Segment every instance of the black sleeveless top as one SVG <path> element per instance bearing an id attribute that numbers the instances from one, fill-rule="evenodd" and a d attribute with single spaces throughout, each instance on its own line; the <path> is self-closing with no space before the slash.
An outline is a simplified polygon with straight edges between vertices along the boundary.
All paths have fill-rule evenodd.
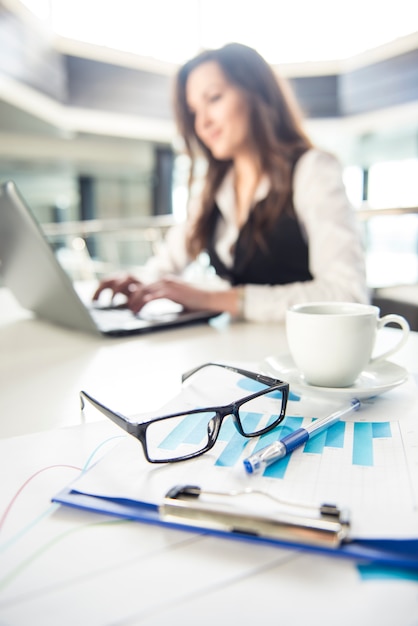
<path id="1" fill-rule="evenodd" d="M 208 240 L 207 253 L 216 272 L 219 276 L 229 281 L 231 285 L 257 284 L 280 285 L 295 282 L 302 282 L 312 280 L 312 276 L 309 270 L 308 255 L 308 246 L 303 238 L 299 224 L 293 209 L 282 211 L 275 224 L 264 235 L 265 247 L 255 243 L 251 235 L 254 219 L 254 215 L 260 205 L 256 205 L 250 213 L 247 221 L 239 233 L 234 252 L 232 268 L 226 267 L 217 254 L 214 247 L 216 227 L 218 220 L 223 219 L 222 214 L 215 203 L 212 213 Z M 251 242 L 250 250 L 246 242 Z"/>

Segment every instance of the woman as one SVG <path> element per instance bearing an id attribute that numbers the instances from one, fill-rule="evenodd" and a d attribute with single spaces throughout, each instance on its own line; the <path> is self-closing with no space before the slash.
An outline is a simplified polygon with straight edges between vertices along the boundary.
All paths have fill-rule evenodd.
<path id="1" fill-rule="evenodd" d="M 362 244 L 353 213 L 345 192 L 339 163 L 331 155 L 315 149 L 303 131 L 296 105 L 271 68 L 255 50 L 240 44 L 229 44 L 217 50 L 205 51 L 185 64 L 178 72 L 175 88 L 175 108 L 178 126 L 193 166 L 197 158 L 206 157 L 207 167 L 203 189 L 185 224 L 171 229 L 163 248 L 146 266 L 154 278 L 150 281 L 141 281 L 131 275 L 103 280 L 94 296 L 96 300 L 105 288 L 126 295 L 129 308 L 136 313 L 149 301 L 166 297 L 189 309 L 221 311 L 250 320 L 282 320 L 288 306 L 301 301 L 336 300 L 364 302 L 368 300 Z M 224 281 L 221 287 L 209 289 L 191 284 L 181 278 L 182 272 L 202 251 L 206 251 L 216 272 Z"/>

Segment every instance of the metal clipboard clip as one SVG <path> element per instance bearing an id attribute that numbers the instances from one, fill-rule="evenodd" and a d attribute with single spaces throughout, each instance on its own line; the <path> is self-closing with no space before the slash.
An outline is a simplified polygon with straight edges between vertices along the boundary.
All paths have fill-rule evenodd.
<path id="1" fill-rule="evenodd" d="M 168 491 L 163 502 L 159 507 L 159 512 L 162 519 L 168 522 L 181 524 L 195 528 L 269 539 L 291 543 L 330 548 L 337 548 L 348 539 L 350 526 L 348 512 L 330 504 L 324 504 L 316 508 L 306 505 L 285 502 L 264 492 L 249 490 L 225 492 L 204 490 L 196 486 L 187 485 L 174 487 Z M 226 506 L 219 502 L 219 498 L 245 495 L 255 493 L 270 498 L 281 504 L 296 508 L 310 509 L 311 514 L 281 511 L 272 515 L 261 515 L 238 509 L 236 507 Z M 218 498 L 218 501 L 212 502 L 211 497 Z M 202 496 L 210 497 L 203 500 Z"/>

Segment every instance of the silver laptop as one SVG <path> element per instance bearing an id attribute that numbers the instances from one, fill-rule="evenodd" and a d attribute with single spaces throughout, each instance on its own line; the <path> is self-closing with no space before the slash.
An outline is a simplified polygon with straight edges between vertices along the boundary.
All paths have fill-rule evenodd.
<path id="1" fill-rule="evenodd" d="M 0 273 L 3 284 L 9 288 L 22 306 L 32 311 L 41 318 L 59 325 L 99 335 L 121 336 L 148 332 L 183 325 L 207 321 L 218 314 L 210 311 L 196 312 L 174 309 L 172 304 L 165 311 L 160 305 L 156 311 L 137 315 L 125 308 L 111 307 L 99 308 L 92 303 L 86 301 L 79 296 L 69 276 L 60 264 L 37 221 L 13 182 L 9 181 L 0 186 Z"/>

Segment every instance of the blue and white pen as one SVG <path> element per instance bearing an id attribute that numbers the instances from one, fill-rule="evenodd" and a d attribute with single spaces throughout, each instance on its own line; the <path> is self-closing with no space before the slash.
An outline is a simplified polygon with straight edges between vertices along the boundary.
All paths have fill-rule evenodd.
<path id="1" fill-rule="evenodd" d="M 360 408 L 360 401 L 357 399 L 353 399 L 348 407 L 337 411 L 323 418 L 317 419 L 304 428 L 300 428 L 279 440 L 263 448 L 247 458 L 243 461 L 246 472 L 250 474 L 263 472 L 265 468 L 278 461 L 313 437 L 334 424 L 349 413 L 356 411 Z"/>

